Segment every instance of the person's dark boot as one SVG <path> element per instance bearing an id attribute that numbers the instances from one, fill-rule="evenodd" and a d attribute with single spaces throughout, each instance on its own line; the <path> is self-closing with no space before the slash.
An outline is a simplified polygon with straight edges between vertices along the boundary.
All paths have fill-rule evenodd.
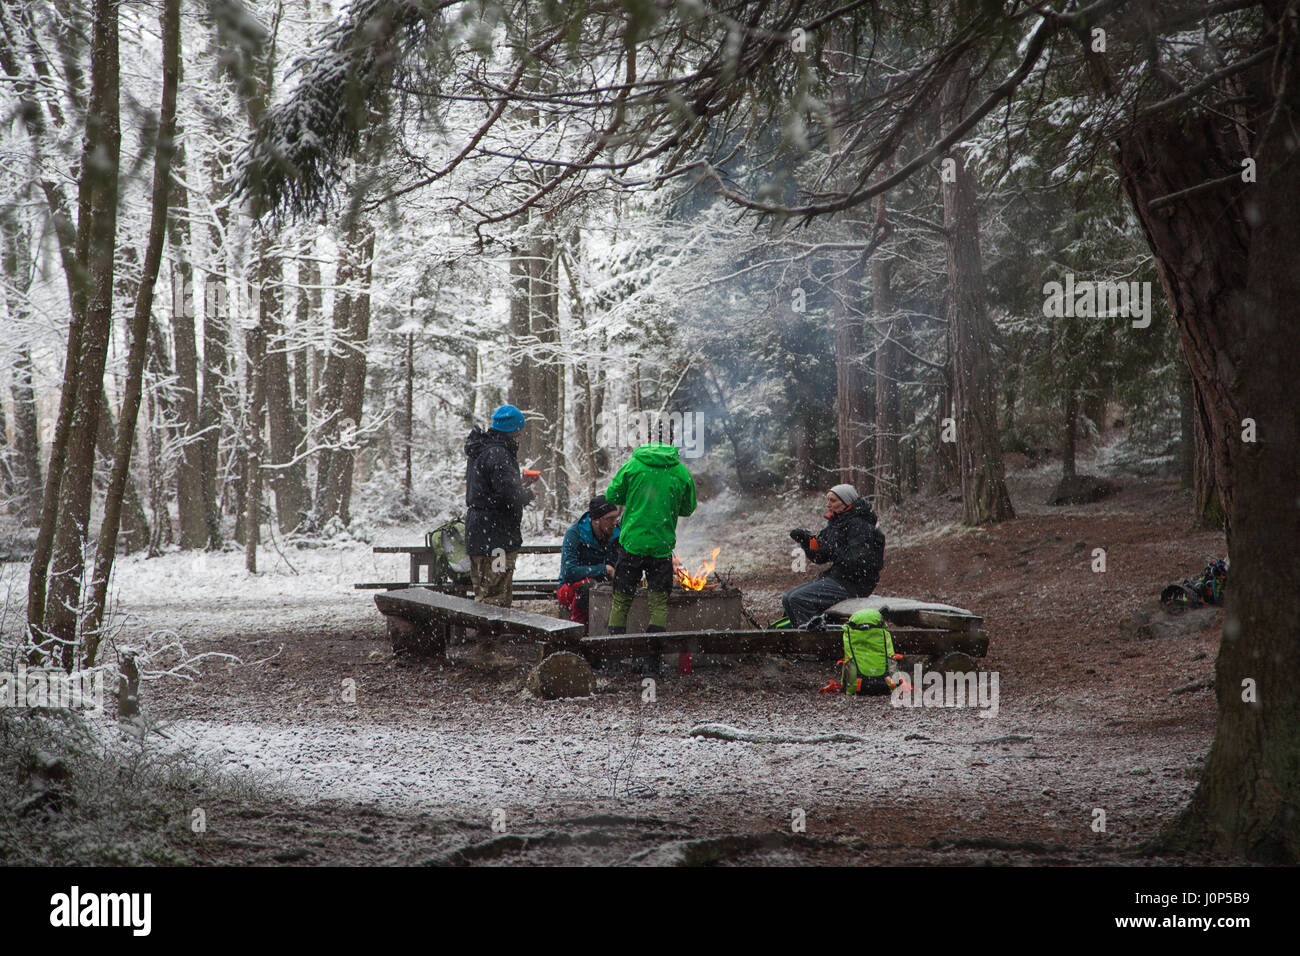
<path id="1" fill-rule="evenodd" d="M 642 677 L 661 677 L 662 661 L 662 654 L 655 652 L 643 659 L 642 664 Z M 653 625 L 648 625 L 645 630 L 646 634 L 667 632 L 665 627 Z"/>
<path id="2" fill-rule="evenodd" d="M 609 626 L 607 629 L 607 635 L 621 635 L 626 633 L 626 626 Z"/>

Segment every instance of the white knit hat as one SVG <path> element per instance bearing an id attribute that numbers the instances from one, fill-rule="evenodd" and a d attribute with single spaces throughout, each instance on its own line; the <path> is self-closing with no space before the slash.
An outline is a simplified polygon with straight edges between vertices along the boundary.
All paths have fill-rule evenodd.
<path id="1" fill-rule="evenodd" d="M 851 506 L 860 496 L 853 485 L 845 483 L 837 485 L 830 489 L 831 493 L 835 494 L 846 506 Z"/>

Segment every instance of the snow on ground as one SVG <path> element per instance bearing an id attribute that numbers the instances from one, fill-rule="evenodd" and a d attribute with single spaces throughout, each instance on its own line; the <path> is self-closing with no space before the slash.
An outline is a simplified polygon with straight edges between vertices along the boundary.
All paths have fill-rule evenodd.
<path id="1" fill-rule="evenodd" d="M 993 792 L 1001 804 L 1026 806 L 1043 823 L 1069 828 L 1086 825 L 1094 806 L 1107 807 L 1113 833 L 1123 833 L 1126 814 L 1168 812 L 1188 794 L 1195 764 L 1177 735 L 1142 748 L 1044 700 L 1024 702 L 995 719 L 981 719 L 975 711 L 892 709 L 885 700 L 832 702 L 838 713 L 759 713 L 753 702 L 709 709 L 748 729 L 798 737 L 838 729 L 863 737 L 856 743 L 751 743 L 690 737 L 700 715 L 680 706 L 639 708 L 630 692 L 617 701 L 610 698 L 483 708 L 486 712 L 420 709 L 398 727 L 359 719 L 264 723 L 181 721 L 168 727 L 176 746 L 187 746 L 231 772 L 252 772 L 302 799 L 370 803 L 391 810 L 476 818 L 501 807 L 512 815 L 584 812 L 620 807 L 651 815 L 732 807 L 737 813 L 787 815 L 796 807 L 946 803 L 979 819 Z M 1155 797 L 1133 799 L 1133 777 L 1169 777 Z M 1112 701 L 1097 701 L 1099 711 L 1126 709 L 1119 694 Z"/>

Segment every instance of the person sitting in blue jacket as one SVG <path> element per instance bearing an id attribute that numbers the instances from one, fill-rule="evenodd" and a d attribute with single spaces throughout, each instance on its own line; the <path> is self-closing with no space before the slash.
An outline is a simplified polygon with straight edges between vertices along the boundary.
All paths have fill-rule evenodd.
<path id="1" fill-rule="evenodd" d="M 613 549 L 619 534 L 618 524 L 623 509 L 610 503 L 601 494 L 590 500 L 588 509 L 566 532 L 561 549 L 560 586 L 556 597 L 575 622 L 586 624 L 589 590 L 592 582 L 612 580 L 615 562 Z"/>

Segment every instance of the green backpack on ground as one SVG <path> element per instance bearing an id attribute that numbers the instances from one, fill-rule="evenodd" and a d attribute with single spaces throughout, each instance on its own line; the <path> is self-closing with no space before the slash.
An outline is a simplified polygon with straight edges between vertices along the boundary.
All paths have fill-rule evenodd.
<path id="1" fill-rule="evenodd" d="M 892 637 L 879 610 L 863 609 L 854 613 L 843 627 L 844 658 L 842 662 L 842 684 L 845 694 L 887 694 L 893 689 L 889 681 L 896 667 Z"/>

